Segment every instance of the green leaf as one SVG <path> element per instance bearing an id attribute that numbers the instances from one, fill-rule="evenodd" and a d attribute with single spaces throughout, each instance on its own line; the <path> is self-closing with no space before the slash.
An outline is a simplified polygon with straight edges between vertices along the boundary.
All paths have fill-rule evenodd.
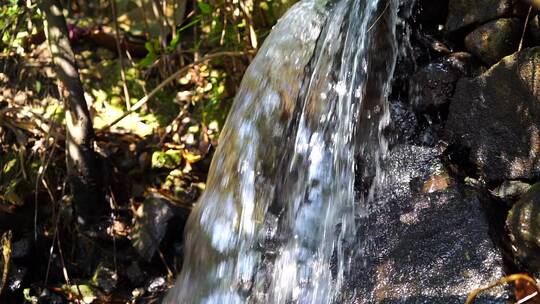
<path id="1" fill-rule="evenodd" d="M 180 41 L 180 30 L 178 30 L 174 39 L 172 39 L 167 48 L 167 52 L 173 52 L 176 48 L 178 44 Z"/>
<path id="2" fill-rule="evenodd" d="M 23 291 L 23 296 L 26 301 L 30 303 L 38 303 L 39 299 L 37 296 L 33 295 L 31 295 L 31 289 L 29 288 L 25 288 Z"/>
<path id="3" fill-rule="evenodd" d="M 82 301 L 84 301 L 84 303 L 91 303 L 98 298 L 98 294 L 96 289 L 93 287 L 89 285 L 84 285 L 80 284 L 82 285 L 64 285 L 62 289 L 66 292 L 70 293 L 74 295 L 81 295 L 82 297 Z"/>
<path id="4" fill-rule="evenodd" d="M 10 181 L 10 182 L 7 186 L 3 195 L 3 199 L 9 203 L 11 204 L 20 206 L 24 204 L 23 200 L 18 193 L 18 186 L 21 180 L 19 179 L 15 179 Z"/>
<path id="5" fill-rule="evenodd" d="M 17 160 L 18 159 L 14 158 L 10 160 L 4 165 L 4 166 L 2 171 L 4 175 L 12 175 L 13 172 L 10 172 L 14 169 L 16 164 L 17 164 Z"/>
<path id="6" fill-rule="evenodd" d="M 152 154 L 152 168 L 157 169 L 165 168 L 168 169 L 174 169 L 180 165 L 182 159 L 182 155 L 181 151 L 177 150 L 168 150 L 165 152 L 157 151 Z"/>
<path id="7" fill-rule="evenodd" d="M 138 67 L 147 67 L 153 64 L 158 58 L 155 53 L 149 53 L 146 57 L 140 60 L 137 64 Z"/>
<path id="8" fill-rule="evenodd" d="M 157 50 L 155 50 L 153 42 L 149 41 L 147 41 L 146 43 L 145 41 L 145 46 L 146 50 L 150 53 L 154 53 L 155 55 L 156 51 Z"/>
<path id="9" fill-rule="evenodd" d="M 39 93 L 41 92 L 42 87 L 42 83 L 38 80 L 37 79 L 35 84 L 36 88 L 36 92 Z"/>
<path id="10" fill-rule="evenodd" d="M 193 26 L 198 23 L 202 20 L 201 16 L 196 16 L 194 19 L 194 20 L 180 28 L 177 33 L 179 33 Z"/>
<path id="11" fill-rule="evenodd" d="M 207 15 L 211 14 L 212 10 L 212 6 L 209 4 L 199 1 L 198 4 L 198 6 L 202 14 Z"/>

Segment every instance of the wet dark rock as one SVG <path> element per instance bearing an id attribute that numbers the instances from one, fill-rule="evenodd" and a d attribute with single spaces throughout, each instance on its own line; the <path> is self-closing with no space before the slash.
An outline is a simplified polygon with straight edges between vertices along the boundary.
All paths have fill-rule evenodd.
<path id="1" fill-rule="evenodd" d="M 476 72 L 478 68 L 478 64 L 470 53 L 464 52 L 455 52 L 443 58 L 442 61 L 446 62 L 456 69 L 461 73 L 466 76 L 471 76 Z"/>
<path id="2" fill-rule="evenodd" d="M 537 78 L 540 65 L 540 48 L 531 48 L 505 58 L 499 63 L 482 75 L 473 79 L 462 79 L 458 82 L 455 94 L 450 104 L 448 120 L 444 131 L 447 140 L 457 143 L 470 151 L 469 158 L 477 167 L 481 175 L 489 182 L 520 179 L 533 179 L 540 176 L 540 125 L 540 83 Z"/>
<path id="3" fill-rule="evenodd" d="M 148 292 L 153 293 L 166 290 L 167 286 L 166 282 L 167 282 L 165 278 L 163 277 L 156 277 L 150 281 L 146 289 Z"/>
<path id="4" fill-rule="evenodd" d="M 61 296 L 55 293 L 50 291 L 49 289 L 43 289 L 39 296 L 38 301 L 39 304 L 46 304 L 44 303 L 51 304 L 63 304 L 64 302 Z"/>
<path id="5" fill-rule="evenodd" d="M 516 199 L 527 192 L 530 189 L 531 185 L 527 183 L 520 181 L 511 181 L 507 180 L 497 187 L 491 191 L 493 195 L 503 200 L 503 201 L 510 202 Z"/>
<path id="6" fill-rule="evenodd" d="M 166 233 L 169 221 L 174 217 L 174 207 L 168 200 L 161 196 L 156 194 L 151 194 L 143 203 L 142 211 L 136 222 L 132 239 L 134 247 L 141 256 L 147 260 L 150 260 L 154 255 Z"/>
<path id="7" fill-rule="evenodd" d="M 465 45 L 468 51 L 469 51 L 479 58 L 485 63 L 489 65 L 494 64 L 504 57 L 515 52 L 518 48 L 523 28 L 523 21 L 516 18 L 502 18 L 487 23 L 479 27 L 466 36 L 465 41 Z"/>
<path id="8" fill-rule="evenodd" d="M 135 286 L 139 286 L 144 282 L 145 276 L 137 262 L 132 262 L 132 264 L 127 268 L 126 273 L 127 276 L 130 282 Z"/>
<path id="9" fill-rule="evenodd" d="M 22 258 L 28 256 L 31 250 L 32 246 L 32 241 L 30 237 L 26 237 L 21 239 L 14 242 L 13 242 L 12 246 L 12 250 L 11 257 L 15 259 L 20 258 Z"/>
<path id="10" fill-rule="evenodd" d="M 438 131 L 438 126 L 431 123 L 423 116 L 418 116 L 413 112 L 412 107 L 401 102 L 392 102 L 390 105 L 391 123 L 390 128 L 387 130 L 386 135 L 390 140 L 390 144 L 392 145 L 396 143 L 406 143 L 434 147 L 439 141 Z"/>
<path id="11" fill-rule="evenodd" d="M 414 113 L 410 110 L 408 106 L 401 102 L 394 102 L 390 104 L 390 109 L 392 128 L 393 134 L 397 135 L 397 139 L 401 142 L 411 142 L 416 135 L 418 126 L 418 121 Z"/>
<path id="12" fill-rule="evenodd" d="M 422 192 L 425 193 L 429 193 L 440 192 L 445 190 L 455 183 L 454 182 L 447 172 L 440 172 L 429 176 L 422 186 Z"/>
<path id="13" fill-rule="evenodd" d="M 7 288 L 12 292 L 20 292 L 20 290 L 23 285 L 23 283 L 28 272 L 28 269 L 24 267 L 20 267 L 16 265 L 12 264 L 11 267 L 8 280 Z"/>
<path id="14" fill-rule="evenodd" d="M 438 127 L 430 125 L 421 130 L 415 142 L 423 146 L 433 147 L 434 146 L 438 143 L 439 139 L 438 133 L 435 127 Z"/>
<path id="15" fill-rule="evenodd" d="M 442 54 L 446 55 L 452 53 L 452 48 L 451 44 L 439 35 L 426 33 L 427 32 L 415 29 L 414 38 L 418 43 L 420 45 L 427 50 L 434 54 Z"/>
<path id="16" fill-rule="evenodd" d="M 507 225 L 510 232 L 510 236 L 513 244 L 513 252 L 517 259 L 527 266 L 529 270 L 538 275 L 540 274 L 540 244 L 540 182 L 531 187 L 529 191 L 521 197 L 511 210 L 507 219 Z"/>
<path id="17" fill-rule="evenodd" d="M 536 16 L 530 18 L 530 20 L 528 24 L 528 36 L 529 42 L 530 42 L 534 45 L 539 45 L 540 43 L 540 16 L 536 15 Z"/>
<path id="18" fill-rule="evenodd" d="M 444 23 L 447 17 L 448 11 L 448 4 L 449 0 L 442 0 L 438 1 L 428 0 L 419 0 L 417 6 L 418 4 L 417 8 L 419 12 L 417 17 L 420 21 L 424 22 L 437 23 Z"/>
<path id="19" fill-rule="evenodd" d="M 448 15 L 446 26 L 449 31 L 453 31 L 475 24 L 481 24 L 494 19 L 502 17 L 517 16 L 521 16 L 526 13 L 526 9 L 523 4 L 516 0 L 449 0 Z"/>
<path id="20" fill-rule="evenodd" d="M 93 279 L 93 283 L 104 292 L 108 294 L 115 290 L 117 286 L 118 282 L 118 275 L 115 270 L 111 267 L 106 266 L 100 263 L 97 268 L 94 275 Z"/>
<path id="21" fill-rule="evenodd" d="M 502 256 L 489 237 L 489 227 L 479 199 L 474 194 L 467 195 L 467 189 L 457 183 L 436 189 L 430 193 L 417 192 L 413 185 L 416 180 L 428 181 L 430 176 L 443 170 L 438 149 L 405 145 L 394 147 L 388 162 L 388 185 L 377 191 L 380 196 L 367 216 L 359 224 L 359 241 L 364 243 L 365 252 L 361 252 L 354 258 L 355 263 L 348 279 L 350 294 L 345 295 L 344 303 L 464 303 L 468 292 L 500 278 L 503 274 Z M 507 296 L 502 288 L 493 290 L 481 296 L 475 303 L 504 303 Z"/>
<path id="22" fill-rule="evenodd" d="M 410 82 L 409 99 L 415 111 L 422 113 L 430 110 L 434 110 L 449 102 L 454 92 L 455 85 L 459 78 L 470 74 L 472 58 L 470 54 L 461 52 L 452 54 L 428 64 L 420 69 L 412 78 Z"/>

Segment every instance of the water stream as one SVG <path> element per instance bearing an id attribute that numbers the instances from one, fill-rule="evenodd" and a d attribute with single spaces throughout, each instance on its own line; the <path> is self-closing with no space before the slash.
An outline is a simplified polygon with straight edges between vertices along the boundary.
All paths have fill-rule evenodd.
<path id="1" fill-rule="evenodd" d="M 382 132 L 389 120 L 387 100 L 390 79 L 395 65 L 395 28 L 398 0 L 305 0 L 292 7 L 273 29 L 246 72 L 221 136 L 208 176 L 207 187 L 191 216 L 186 227 L 184 264 L 176 285 L 163 303 L 326 303 L 339 302 L 352 259 L 361 258 L 363 250 L 362 233 L 358 233 L 357 224 L 373 206 L 369 197 L 385 181 L 380 163 L 386 154 L 387 144 Z"/>

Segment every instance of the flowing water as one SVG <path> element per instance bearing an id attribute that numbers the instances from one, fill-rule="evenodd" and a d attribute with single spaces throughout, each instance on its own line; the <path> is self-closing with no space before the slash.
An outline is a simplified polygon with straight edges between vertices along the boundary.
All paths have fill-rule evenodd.
<path id="1" fill-rule="evenodd" d="M 351 259 L 362 258 L 362 233 L 358 233 L 357 224 L 371 207 L 370 196 L 385 179 L 379 165 L 386 152 L 386 142 L 381 132 L 388 123 L 387 97 L 390 79 L 395 63 L 395 28 L 397 0 L 305 0 L 294 5 L 274 28 L 247 70 L 220 138 L 219 145 L 211 166 L 205 191 L 190 217 L 186 228 L 184 265 L 176 285 L 163 303 L 325 303 L 340 302 L 341 291 L 350 269 Z"/>

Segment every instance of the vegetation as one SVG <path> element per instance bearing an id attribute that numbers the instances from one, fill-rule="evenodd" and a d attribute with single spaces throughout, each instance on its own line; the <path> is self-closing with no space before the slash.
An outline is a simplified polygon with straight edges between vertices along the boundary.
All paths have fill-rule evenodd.
<path id="1" fill-rule="evenodd" d="M 182 228 L 189 212 L 205 185 L 206 173 L 223 124 L 244 71 L 272 26 L 292 2 L 285 0 L 212 0 L 208 1 L 166 0 L 46 0 L 0 0 L 0 251 L 0 303 L 116 302 L 121 303 L 156 302 L 168 287 L 180 266 Z"/>

